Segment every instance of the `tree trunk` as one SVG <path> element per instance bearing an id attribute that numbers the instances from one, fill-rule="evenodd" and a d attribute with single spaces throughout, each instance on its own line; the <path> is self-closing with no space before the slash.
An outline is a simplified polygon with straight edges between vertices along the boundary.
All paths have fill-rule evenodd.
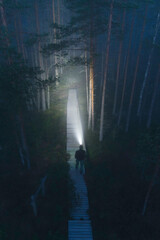
<path id="1" fill-rule="evenodd" d="M 126 87 L 126 83 L 128 71 L 129 60 L 130 54 L 131 45 L 133 32 L 133 28 L 135 20 L 135 12 L 134 15 L 132 19 L 131 28 L 130 32 L 129 43 L 127 52 L 127 56 L 125 69 L 124 78 L 123 86 L 122 95 L 120 106 L 120 109 L 118 119 L 118 127 L 120 124 L 121 119 L 122 115 L 122 112 L 124 100 L 125 91 Z"/>
<path id="2" fill-rule="evenodd" d="M 91 117 L 92 109 L 91 105 L 92 103 L 91 99 L 92 93 L 92 86 L 91 82 L 92 84 L 91 77 L 92 79 L 91 75 L 92 73 L 90 68 L 89 70 L 89 96 L 88 105 L 89 103 L 88 110 L 88 129 L 92 128 L 91 127 Z"/>
<path id="3" fill-rule="evenodd" d="M 58 6 L 57 5 L 58 9 L 58 25 L 62 24 L 61 23 L 61 4 L 60 0 L 56 0 L 59 2 L 57 2 Z M 63 74 L 63 69 L 61 65 L 60 68 L 60 73 Z M 61 56 L 62 54 L 60 50 L 60 61 L 62 57 Z"/>
<path id="4" fill-rule="evenodd" d="M 113 112 L 114 116 L 116 112 L 117 101 L 118 87 L 119 79 L 120 67 L 121 59 L 122 47 L 123 41 L 121 38 L 120 43 L 119 49 L 118 60 L 117 68 L 116 81 L 115 92 L 114 97 L 114 101 Z M 126 10 L 124 9 L 123 13 L 122 28 L 121 27 L 122 34 L 124 34 L 125 18 L 126 14 Z"/>
<path id="5" fill-rule="evenodd" d="M 103 133 L 104 117 L 104 110 L 105 100 L 106 84 L 108 72 L 109 53 L 110 47 L 111 32 L 112 26 L 113 10 L 113 6 L 114 0 L 112 0 L 110 7 L 110 12 L 108 28 L 108 32 L 107 45 L 106 56 L 105 67 L 104 78 L 102 94 L 101 112 L 100 119 L 100 128 L 99 137 L 99 141 L 102 141 L 103 139 Z"/>
<path id="6" fill-rule="evenodd" d="M 46 97 L 46 103 L 47 109 L 50 109 L 50 88 L 49 83 L 46 88 L 46 95 L 45 93 Z M 47 66 L 47 61 L 46 58 L 44 62 L 45 62 L 46 75 L 46 79 L 50 78 L 49 77 L 49 68 Z"/>
<path id="7" fill-rule="evenodd" d="M 88 72 L 87 59 L 87 51 L 85 51 L 85 63 L 86 61 L 85 66 L 85 73 L 86 77 L 85 75 L 86 79 L 86 94 L 87 108 L 87 112 L 89 112 L 88 105 Z"/>
<path id="8" fill-rule="evenodd" d="M 89 74 L 90 72 L 89 77 L 89 113 L 88 126 L 89 130 L 91 128 L 93 132 L 94 128 L 94 66 L 93 53 L 93 49 L 90 52 L 90 59 Z M 93 47 L 92 43 L 93 39 L 92 38 L 91 43 L 92 47 L 90 48 L 94 48 Z"/>
<path id="9" fill-rule="evenodd" d="M 55 0 L 52 0 L 52 6 L 53 20 L 53 24 L 57 23 L 56 22 L 56 15 L 55 4 Z M 58 63 L 57 57 L 55 53 L 54 55 L 54 59 L 55 69 L 54 67 L 55 71 L 55 77 L 58 77 L 59 76 L 58 67 L 56 66 Z M 57 43 L 56 34 L 56 30 L 54 27 L 54 43 Z M 58 85 L 58 81 L 56 81 L 56 85 Z"/>
<path id="10" fill-rule="evenodd" d="M 105 56 L 104 51 L 104 47 L 102 47 L 102 49 L 101 56 L 102 54 L 101 63 L 101 70 L 102 74 L 101 75 L 100 88 L 100 92 L 99 93 L 101 99 L 101 96 L 103 85 L 104 71 L 104 60 Z"/>
<path id="11" fill-rule="evenodd" d="M 94 128 L 94 41 L 93 37 L 94 33 L 93 26 L 93 20 L 91 20 L 90 31 L 90 56 L 89 73 L 89 111 L 88 126 L 89 130 L 91 128 L 93 132 Z"/>
<path id="12" fill-rule="evenodd" d="M 3 0 L 0 0 L 0 11 L 2 24 L 3 26 L 6 30 L 7 33 L 8 31 L 7 22 L 4 9 L 3 4 Z M 7 47 L 11 46 L 10 45 L 9 39 L 7 35 L 5 38 L 5 39 Z M 7 56 L 7 60 L 10 65 L 12 61 L 12 60 L 10 56 Z"/>
<path id="13" fill-rule="evenodd" d="M 15 13 L 14 25 L 15 27 L 16 39 L 17 45 L 18 53 L 20 53 L 20 43 L 18 31 L 17 21 L 17 17 Z"/>
<path id="14" fill-rule="evenodd" d="M 160 76 L 160 64 L 159 66 L 158 73 L 155 84 L 154 89 L 153 96 L 152 97 L 151 104 L 149 110 L 148 118 L 147 123 L 147 128 L 149 128 L 151 123 L 151 119 L 154 105 L 157 94 L 158 88 L 159 90 Z"/>
<path id="15" fill-rule="evenodd" d="M 93 132 L 94 128 L 94 61 L 93 52 L 91 54 L 91 59 L 90 70 L 90 74 L 91 90 L 91 128 Z M 93 40 L 94 39 L 90 40 L 93 41 Z M 93 48 L 91 49 L 93 50 Z"/>
<path id="16" fill-rule="evenodd" d="M 1 18 L 2 24 L 7 30 L 7 23 L 4 10 L 3 4 L 3 0 L 0 0 L 0 8 Z"/>
<path id="17" fill-rule="evenodd" d="M 45 93 L 44 87 L 45 86 L 41 85 L 41 89 L 40 89 L 39 88 L 38 97 L 38 102 L 40 97 L 41 96 L 42 98 L 42 110 L 45 111 L 46 109 Z M 37 32 L 38 36 L 40 33 L 39 20 L 38 5 L 36 0 L 35 2 L 35 6 L 36 20 L 36 24 Z M 38 43 L 38 59 L 39 65 L 42 70 L 44 70 L 43 61 L 42 56 L 40 52 L 41 50 L 41 45 L 39 40 Z M 40 96 L 40 91 L 41 90 L 41 94 Z M 41 78 L 43 78 L 42 75 Z"/>
<path id="18" fill-rule="evenodd" d="M 153 37 L 152 46 L 149 56 L 147 66 L 145 73 L 145 74 L 141 90 L 139 98 L 138 108 L 137 112 L 137 116 L 140 116 L 141 106 L 142 108 L 142 103 L 143 95 L 147 80 L 149 71 L 150 69 L 151 61 L 154 50 L 154 48 L 156 41 L 160 25 L 160 13 L 159 11 L 157 18 L 156 26 L 155 31 L 155 33 Z"/>
<path id="19" fill-rule="evenodd" d="M 48 105 L 48 109 L 50 109 L 50 86 L 47 86 L 47 99 Z"/>
<path id="20" fill-rule="evenodd" d="M 146 21 L 148 6 L 147 4 L 145 11 L 144 21 L 143 24 L 140 38 L 140 42 L 138 52 L 136 64 L 136 68 L 135 69 L 133 81 L 132 86 L 131 94 L 130 99 L 128 112 L 127 117 L 126 127 L 125 129 L 126 133 L 128 131 L 130 119 L 131 111 L 133 100 L 134 93 L 135 87 L 137 76 L 139 64 L 141 51 L 142 47 L 142 43 L 144 34 L 144 30 L 146 25 Z"/>
<path id="21" fill-rule="evenodd" d="M 18 19 L 19 33 L 19 37 L 20 41 L 21 51 L 23 58 L 23 59 L 26 63 L 26 59 L 25 48 L 23 42 L 22 30 L 22 26 L 19 14 L 18 15 Z"/>

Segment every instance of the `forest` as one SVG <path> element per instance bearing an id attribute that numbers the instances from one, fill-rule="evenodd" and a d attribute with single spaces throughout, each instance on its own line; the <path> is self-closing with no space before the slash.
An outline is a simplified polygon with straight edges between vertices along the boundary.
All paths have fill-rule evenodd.
<path id="1" fill-rule="evenodd" d="M 154 0 L 0 0 L 0 152 L 0 240 L 63 240 L 68 239 L 67 223 L 72 207 L 72 202 L 75 197 L 75 189 L 69 173 L 68 154 L 66 150 L 66 114 L 68 93 L 69 89 L 76 89 L 79 103 L 87 155 L 84 178 L 87 184 L 90 209 L 89 210 L 93 232 L 93 240 L 160 240 L 160 234 L 159 226 L 160 220 L 160 69 L 160 0 Z"/>

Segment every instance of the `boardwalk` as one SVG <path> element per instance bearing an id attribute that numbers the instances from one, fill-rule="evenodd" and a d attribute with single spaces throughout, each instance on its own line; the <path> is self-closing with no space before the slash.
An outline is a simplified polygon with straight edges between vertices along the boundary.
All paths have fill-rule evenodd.
<path id="1" fill-rule="evenodd" d="M 80 240 L 82 239 L 91 240 L 93 239 L 92 235 L 92 231 L 90 219 L 88 212 L 89 209 L 88 198 L 87 188 L 83 177 L 78 170 L 75 169 L 75 160 L 74 155 L 80 144 L 81 142 L 84 145 L 81 122 L 80 118 L 79 109 L 77 98 L 76 91 L 75 89 L 70 89 L 72 90 L 69 90 L 68 98 L 67 111 L 67 152 L 69 152 L 71 156 L 69 161 L 70 167 L 70 175 L 72 179 L 75 186 L 76 191 L 77 201 L 73 204 L 73 208 L 71 214 L 71 220 L 68 221 L 68 239 L 71 240 Z"/>

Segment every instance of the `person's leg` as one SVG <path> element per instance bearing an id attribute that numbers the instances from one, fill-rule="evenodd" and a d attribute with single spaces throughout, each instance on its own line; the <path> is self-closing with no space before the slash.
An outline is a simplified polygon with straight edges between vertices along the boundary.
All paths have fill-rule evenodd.
<path id="1" fill-rule="evenodd" d="M 76 159 L 76 169 L 78 169 L 79 164 L 79 160 Z"/>
<path id="2" fill-rule="evenodd" d="M 82 159 L 80 162 L 80 173 L 82 174 L 83 173 L 84 165 L 84 161 Z"/>

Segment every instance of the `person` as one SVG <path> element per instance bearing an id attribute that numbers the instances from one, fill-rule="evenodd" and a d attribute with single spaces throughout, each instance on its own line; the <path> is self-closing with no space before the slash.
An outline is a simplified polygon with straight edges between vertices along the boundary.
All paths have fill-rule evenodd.
<path id="1" fill-rule="evenodd" d="M 75 152 L 76 165 L 76 169 L 78 169 L 80 163 L 80 173 L 83 174 L 84 170 L 84 162 L 86 155 L 85 149 L 84 151 L 83 149 L 83 145 L 80 145 L 79 148 L 80 149 Z"/>

